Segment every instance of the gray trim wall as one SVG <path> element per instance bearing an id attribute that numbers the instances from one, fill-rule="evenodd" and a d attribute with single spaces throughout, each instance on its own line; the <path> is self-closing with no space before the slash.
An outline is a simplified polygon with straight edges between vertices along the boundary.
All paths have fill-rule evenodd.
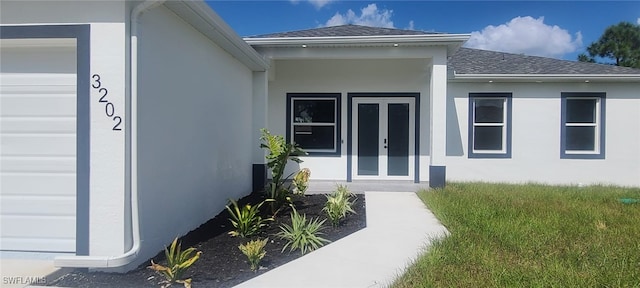
<path id="1" fill-rule="evenodd" d="M 392 92 L 375 92 L 373 93 L 360 92 L 356 93 L 347 93 L 348 102 L 347 103 L 347 160 L 347 182 L 352 182 L 352 176 L 352 139 L 353 134 L 352 127 L 352 115 L 353 97 L 387 97 L 391 98 L 396 97 L 407 97 L 415 99 L 415 124 L 414 139 L 415 137 L 414 165 L 415 169 L 414 174 L 414 182 L 419 184 L 420 180 L 419 174 L 420 174 L 419 156 L 420 138 L 420 93 L 406 92 L 390 93 Z"/>
<path id="2" fill-rule="evenodd" d="M 561 92 L 561 128 L 560 159 L 605 159 L 605 146 L 606 102 L 606 92 Z M 566 121 L 567 97 L 583 97 L 600 98 L 600 115 L 599 132 L 600 136 L 598 145 L 599 145 L 599 154 L 576 154 L 574 153 L 566 154 Z"/>
<path id="3" fill-rule="evenodd" d="M 24 26 L 0 26 L 0 39 L 50 38 L 76 38 L 77 76 L 76 83 L 77 87 L 76 150 L 76 255 L 89 255 L 89 230 L 90 168 L 90 25 L 85 24 L 81 25 L 46 25 Z"/>
<path id="4" fill-rule="evenodd" d="M 252 192 L 257 192 L 264 191 L 265 187 L 267 183 L 267 164 L 252 164 Z"/>
<path id="5" fill-rule="evenodd" d="M 432 188 L 444 188 L 446 183 L 446 166 L 434 166 L 430 165 L 429 168 L 429 187 Z"/>
<path id="6" fill-rule="evenodd" d="M 511 158 L 512 152 L 512 93 L 508 92 L 495 93 L 489 92 L 487 93 L 469 93 L 468 130 L 468 158 Z M 506 146 L 505 153 L 473 153 L 474 142 L 473 123 L 474 111 L 474 98 L 486 98 L 492 97 L 501 98 L 506 98 L 506 132 Z"/>

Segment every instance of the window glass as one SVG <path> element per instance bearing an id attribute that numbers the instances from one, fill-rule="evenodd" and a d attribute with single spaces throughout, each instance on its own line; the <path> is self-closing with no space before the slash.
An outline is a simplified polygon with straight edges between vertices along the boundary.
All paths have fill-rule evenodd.
<path id="1" fill-rule="evenodd" d="M 511 103 L 512 93 L 469 93 L 469 111 L 468 152 L 469 158 L 511 158 Z"/>
<path id="2" fill-rule="evenodd" d="M 294 135 L 293 140 L 305 150 L 314 149 L 334 149 L 335 142 L 334 139 L 334 126 L 305 126 L 296 125 L 294 128 Z"/>
<path id="3" fill-rule="evenodd" d="M 566 127 L 566 150 L 590 151 L 594 151 L 596 147 L 595 144 L 595 132 L 596 130 L 594 126 L 588 127 L 579 126 L 575 127 Z"/>
<path id="4" fill-rule="evenodd" d="M 504 99 L 476 99 L 475 102 L 475 119 L 474 119 L 476 123 L 504 123 Z"/>
<path id="5" fill-rule="evenodd" d="M 304 150 L 309 153 L 335 154 L 340 152 L 338 140 L 340 116 L 338 113 L 340 93 L 326 93 L 294 94 L 287 94 L 288 103 L 287 118 L 287 140 L 297 144 Z"/>
<path id="6" fill-rule="evenodd" d="M 480 126 L 475 128 L 474 135 L 474 150 L 502 150 L 503 136 L 503 126 Z"/>
<path id="7" fill-rule="evenodd" d="M 596 99 L 567 99 L 567 106 L 566 117 L 568 123 L 596 123 Z"/>
<path id="8" fill-rule="evenodd" d="M 335 119 L 335 100 L 331 99 L 325 100 L 299 100 L 295 99 L 294 102 L 294 109 L 293 114 L 295 123 L 334 123 Z"/>
<path id="9" fill-rule="evenodd" d="M 561 117 L 562 121 L 561 126 L 561 158 L 566 159 L 604 159 L 605 141 L 604 137 L 605 125 L 605 106 L 606 94 L 597 92 L 562 92 L 561 97 L 562 113 Z"/>

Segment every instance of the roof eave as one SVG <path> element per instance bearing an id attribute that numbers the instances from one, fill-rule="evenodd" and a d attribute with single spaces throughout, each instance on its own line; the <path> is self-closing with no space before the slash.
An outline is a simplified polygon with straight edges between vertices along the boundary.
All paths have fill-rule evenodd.
<path id="1" fill-rule="evenodd" d="M 206 4 L 202 1 L 168 1 L 164 3 L 166 7 L 174 12 L 200 32 L 216 43 L 223 49 L 241 62 L 253 71 L 265 71 L 269 66 L 269 62 L 250 46 L 218 15 Z"/>
<path id="2" fill-rule="evenodd" d="M 458 74 L 454 72 L 453 77 L 448 80 L 463 82 L 486 82 L 490 81 L 505 82 L 561 82 L 568 81 L 583 82 L 596 81 L 619 82 L 640 82 L 640 74 Z"/>
<path id="3" fill-rule="evenodd" d="M 290 46 L 311 45 L 323 46 L 324 45 L 338 45 L 361 46 L 375 44 L 396 44 L 405 43 L 430 45 L 445 44 L 459 44 L 460 46 L 469 39 L 470 34 L 425 34 L 423 35 L 391 35 L 369 36 L 342 36 L 320 37 L 285 37 L 263 38 L 243 38 L 247 43 L 253 46 L 282 46 L 286 47 Z"/>

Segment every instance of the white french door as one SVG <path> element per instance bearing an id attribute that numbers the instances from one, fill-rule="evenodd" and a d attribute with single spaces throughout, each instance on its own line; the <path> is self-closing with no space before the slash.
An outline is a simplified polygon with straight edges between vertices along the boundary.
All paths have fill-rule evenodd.
<path id="1" fill-rule="evenodd" d="M 375 98 L 358 97 L 353 99 L 352 112 L 352 175 L 353 179 L 378 179 L 401 180 L 413 180 L 415 169 L 415 99 L 407 97 Z"/>

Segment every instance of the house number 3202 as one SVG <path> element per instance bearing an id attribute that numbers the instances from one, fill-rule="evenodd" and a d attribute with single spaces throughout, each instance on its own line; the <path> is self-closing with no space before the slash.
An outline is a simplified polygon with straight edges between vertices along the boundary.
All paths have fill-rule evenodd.
<path id="1" fill-rule="evenodd" d="M 109 118 L 113 119 L 114 123 L 112 130 L 117 131 L 121 131 L 122 118 L 116 114 L 115 107 L 113 103 L 106 98 L 108 94 L 108 90 L 102 86 L 101 78 L 99 74 L 93 74 L 91 78 L 92 78 L 92 82 L 91 86 L 93 89 L 98 91 L 100 98 L 98 99 L 98 103 L 104 103 L 105 111 L 105 115 Z"/>

